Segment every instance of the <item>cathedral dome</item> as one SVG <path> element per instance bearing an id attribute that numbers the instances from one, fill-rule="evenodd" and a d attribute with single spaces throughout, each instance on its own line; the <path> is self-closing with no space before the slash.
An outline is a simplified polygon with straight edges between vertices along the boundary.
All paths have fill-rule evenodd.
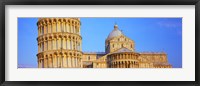
<path id="1" fill-rule="evenodd" d="M 109 40 L 115 37 L 117 37 L 123 35 L 121 31 L 118 29 L 118 25 L 115 24 L 114 26 L 114 30 L 108 35 L 107 40 Z"/>

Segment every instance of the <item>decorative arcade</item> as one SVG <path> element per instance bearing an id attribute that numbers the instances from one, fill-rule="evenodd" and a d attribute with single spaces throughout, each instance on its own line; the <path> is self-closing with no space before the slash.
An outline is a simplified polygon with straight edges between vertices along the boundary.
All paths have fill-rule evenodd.
<path id="1" fill-rule="evenodd" d="M 135 42 L 126 36 L 119 30 L 118 25 L 115 24 L 114 27 L 113 31 L 110 33 L 105 41 L 105 52 L 82 52 L 82 46 L 81 27 L 81 23 L 80 18 L 39 18 L 38 23 L 37 21 L 38 31 L 38 35 L 37 39 L 38 45 L 38 51 L 37 56 L 38 64 L 38 68 L 172 68 L 172 65 L 168 63 L 167 54 L 163 52 L 136 52 L 135 49 Z"/>

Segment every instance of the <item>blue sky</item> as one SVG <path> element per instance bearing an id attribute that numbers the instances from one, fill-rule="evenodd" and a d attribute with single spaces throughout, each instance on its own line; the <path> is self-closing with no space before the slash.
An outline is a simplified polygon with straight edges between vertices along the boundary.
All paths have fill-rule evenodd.
<path id="1" fill-rule="evenodd" d="M 169 63 L 173 65 L 173 67 L 177 68 L 181 68 L 182 66 L 182 18 L 81 18 L 81 34 L 83 39 L 82 40 L 82 48 L 83 52 L 104 52 L 105 50 L 105 40 L 109 34 L 114 28 L 114 24 L 117 23 L 120 30 L 122 30 L 123 34 L 135 41 L 135 46 L 136 52 L 159 52 L 163 51 L 167 53 Z M 38 19 L 36 18 L 18 18 L 18 67 L 37 67 L 37 56 L 36 58 L 37 50 L 37 42 L 36 38 L 38 33 L 36 24 Z"/>

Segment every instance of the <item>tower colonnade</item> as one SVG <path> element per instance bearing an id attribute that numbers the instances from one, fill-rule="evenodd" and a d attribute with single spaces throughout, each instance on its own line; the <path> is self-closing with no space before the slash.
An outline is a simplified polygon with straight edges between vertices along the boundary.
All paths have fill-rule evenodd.
<path id="1" fill-rule="evenodd" d="M 50 34 L 42 36 L 40 36 L 37 38 L 38 42 L 38 52 L 42 52 L 52 50 L 58 50 L 62 48 L 62 49 L 67 50 L 75 50 L 82 51 L 81 45 L 82 47 L 82 41 L 81 41 L 82 39 L 80 35 L 65 33 L 57 33 L 55 34 Z"/>
<path id="2" fill-rule="evenodd" d="M 71 51 L 61 51 L 63 52 L 56 50 L 55 51 L 47 52 L 43 52 L 38 54 L 38 67 L 41 68 L 78 68 L 82 67 L 82 57 L 81 59 L 82 52 L 78 51 L 77 52 Z"/>
<path id="3" fill-rule="evenodd" d="M 38 45 L 38 55 L 37 53 L 38 61 L 38 67 L 41 68 L 60 68 L 66 67 L 75 68 L 82 67 L 80 63 L 82 63 L 82 39 L 80 31 L 80 19 L 78 18 L 39 18 L 37 25 L 38 25 L 38 39 L 37 37 Z"/>
<path id="4" fill-rule="evenodd" d="M 73 33 L 81 35 L 80 34 L 80 22 L 79 18 L 39 18 L 39 20 L 37 24 L 38 26 L 38 36 L 46 34 L 56 33 L 59 32 L 63 32 L 61 31 L 66 32 Z"/>
<path id="5" fill-rule="evenodd" d="M 111 68 L 138 68 L 139 67 L 138 54 L 136 53 L 130 53 L 126 52 L 128 53 L 114 53 L 108 56 L 108 63 Z"/>

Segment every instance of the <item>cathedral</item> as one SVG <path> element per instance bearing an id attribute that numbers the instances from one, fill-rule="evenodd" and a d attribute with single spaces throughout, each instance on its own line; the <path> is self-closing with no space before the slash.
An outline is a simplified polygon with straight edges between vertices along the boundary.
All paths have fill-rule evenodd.
<path id="1" fill-rule="evenodd" d="M 168 63 L 168 61 L 167 54 L 163 52 L 136 52 L 135 49 L 135 42 L 131 39 L 126 36 L 118 29 L 118 25 L 116 23 L 113 28 L 114 29 L 110 33 L 105 41 L 105 52 L 83 52 L 82 49 L 82 44 L 81 27 L 80 18 L 39 18 L 37 23 L 38 29 L 38 35 L 37 39 L 38 43 L 38 52 L 37 56 L 38 68 L 172 68 L 172 65 Z"/>

